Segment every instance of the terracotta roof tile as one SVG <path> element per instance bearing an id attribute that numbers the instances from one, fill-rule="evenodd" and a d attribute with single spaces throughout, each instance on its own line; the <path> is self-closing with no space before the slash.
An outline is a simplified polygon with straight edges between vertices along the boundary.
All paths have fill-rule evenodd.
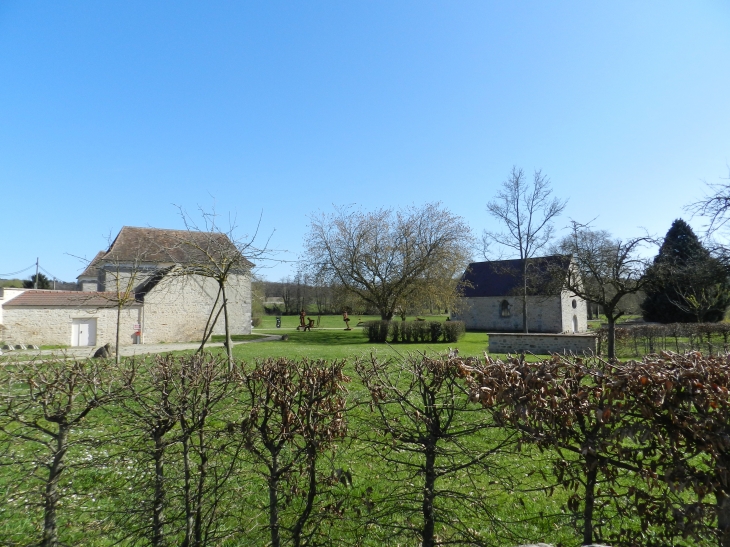
<path id="1" fill-rule="evenodd" d="M 4 308 L 17 307 L 49 307 L 53 306 L 66 307 L 92 307 L 96 308 L 105 307 L 116 307 L 115 301 L 116 293 L 112 292 L 57 291 L 47 290 L 28 290 L 3 305 Z M 133 301 L 130 305 L 134 305 Z"/>
<path id="2" fill-rule="evenodd" d="M 102 261 L 128 262 L 144 262 L 190 264 L 198 262 L 207 262 L 206 253 L 214 256 L 224 253 L 238 253 L 237 249 L 225 234 L 200 231 L 174 230 L 151 228 L 142 228 L 125 226 L 120 231 L 107 253 L 103 256 Z M 241 265 L 247 268 L 254 265 L 241 256 Z"/>

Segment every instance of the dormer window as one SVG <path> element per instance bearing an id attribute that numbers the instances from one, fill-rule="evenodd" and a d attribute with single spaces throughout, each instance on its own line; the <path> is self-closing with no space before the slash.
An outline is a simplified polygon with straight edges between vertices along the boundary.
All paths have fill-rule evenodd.
<path id="1" fill-rule="evenodd" d="M 503 300 L 500 305 L 500 317 L 510 317 L 511 315 L 509 302 L 507 300 Z"/>

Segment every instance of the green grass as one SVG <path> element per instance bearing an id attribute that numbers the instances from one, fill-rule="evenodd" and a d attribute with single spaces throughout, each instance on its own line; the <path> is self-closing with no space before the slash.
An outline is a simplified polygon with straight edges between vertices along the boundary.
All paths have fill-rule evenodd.
<path id="1" fill-rule="evenodd" d="M 251 334 L 247 335 L 232 335 L 231 338 L 233 342 L 240 341 L 247 341 L 260 339 L 264 337 L 263 335 L 259 334 Z M 212 335 L 210 341 L 213 342 L 225 342 L 225 335 Z"/>

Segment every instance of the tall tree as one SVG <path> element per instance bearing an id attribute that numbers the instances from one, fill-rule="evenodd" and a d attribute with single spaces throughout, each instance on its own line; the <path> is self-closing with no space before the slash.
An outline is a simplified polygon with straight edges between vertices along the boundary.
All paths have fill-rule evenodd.
<path id="1" fill-rule="evenodd" d="M 562 213 L 568 201 L 553 197 L 549 179 L 538 170 L 534 172 L 532 185 L 528 181 L 523 170 L 514 166 L 508 179 L 503 182 L 502 187 L 495 199 L 487 204 L 487 209 L 490 214 L 504 225 L 505 231 L 501 232 L 485 231 L 483 235 L 483 248 L 485 257 L 489 256 L 490 245 L 494 243 L 513 251 L 522 262 L 522 284 L 523 332 L 528 333 L 527 297 L 528 293 L 528 279 L 530 260 L 546 247 L 553 237 L 553 220 Z"/>
<path id="2" fill-rule="evenodd" d="M 398 308 L 407 304 L 409 300 L 425 291 L 438 292 L 441 298 L 455 300 L 457 295 L 457 275 L 465 268 L 470 253 L 471 231 L 464 219 L 453 214 L 437 202 L 421 206 L 396 210 L 383 208 L 370 212 L 343 207 L 336 208 L 333 214 L 310 217 L 309 231 L 305 237 L 305 260 L 314 278 L 338 284 L 377 310 L 383 320 L 390 320 Z M 443 283 L 445 275 L 450 283 Z"/>
<path id="3" fill-rule="evenodd" d="M 642 304 L 643 315 L 645 320 L 665 323 L 707 321 L 721 321 L 730 302 L 727 268 L 704 247 L 691 228 L 683 219 L 676 219 L 666 235 L 658 253 L 647 273 L 646 297 Z"/>
<path id="4" fill-rule="evenodd" d="M 646 261 L 638 253 L 641 245 L 650 241 L 648 237 L 639 237 L 626 240 L 613 239 L 607 231 L 592 230 L 589 226 L 572 221 L 571 233 L 560 241 L 554 250 L 559 253 L 572 256 L 572 262 L 564 282 L 565 289 L 590 302 L 594 302 L 601 305 L 608 321 L 608 359 L 615 359 L 615 322 L 630 310 L 630 303 L 626 296 L 641 291 L 647 281 L 644 275 L 647 266 Z"/>

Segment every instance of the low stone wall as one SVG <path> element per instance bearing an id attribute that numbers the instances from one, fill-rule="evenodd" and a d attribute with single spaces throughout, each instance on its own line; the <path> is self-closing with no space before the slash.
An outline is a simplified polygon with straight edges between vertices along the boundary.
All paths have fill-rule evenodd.
<path id="1" fill-rule="evenodd" d="M 522 353 L 522 352 L 545 355 L 555 353 L 592 354 L 597 351 L 597 337 L 592 334 L 538 334 L 510 333 L 488 333 L 489 341 L 488 352 L 493 353 Z"/>

